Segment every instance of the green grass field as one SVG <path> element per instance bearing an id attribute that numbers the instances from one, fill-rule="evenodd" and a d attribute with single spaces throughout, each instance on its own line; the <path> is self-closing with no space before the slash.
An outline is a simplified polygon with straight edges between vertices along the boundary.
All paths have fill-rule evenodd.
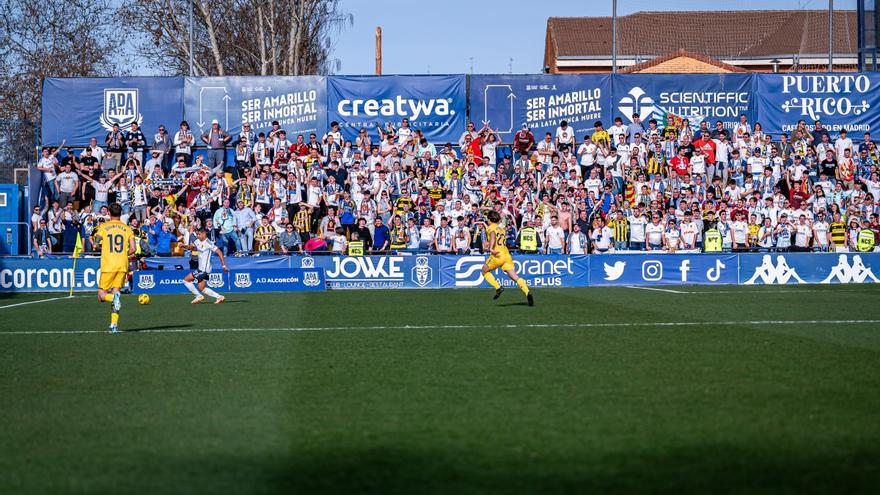
<path id="1" fill-rule="evenodd" d="M 880 286 L 845 286 L 673 288 L 676 292 L 623 288 L 535 290 L 536 307 L 526 307 L 521 293 L 511 289 L 493 304 L 491 290 L 367 291 L 231 296 L 228 304 L 190 307 L 186 296 L 154 296 L 150 306 L 137 306 L 134 296 L 125 296 L 119 335 L 106 334 L 110 306 L 97 303 L 93 295 L 22 305 L 56 296 L 43 294 L 0 297 L 0 494 L 85 493 L 439 493 L 878 493 L 880 478 Z"/>

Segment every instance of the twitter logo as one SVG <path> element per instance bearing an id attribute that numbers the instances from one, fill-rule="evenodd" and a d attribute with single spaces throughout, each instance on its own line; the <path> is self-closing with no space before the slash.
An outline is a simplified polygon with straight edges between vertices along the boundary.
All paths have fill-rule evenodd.
<path id="1" fill-rule="evenodd" d="M 604 263 L 605 279 L 607 281 L 614 281 L 620 278 L 623 274 L 626 262 L 622 261 L 617 261 L 612 265 L 607 264 L 609 263 Z"/>

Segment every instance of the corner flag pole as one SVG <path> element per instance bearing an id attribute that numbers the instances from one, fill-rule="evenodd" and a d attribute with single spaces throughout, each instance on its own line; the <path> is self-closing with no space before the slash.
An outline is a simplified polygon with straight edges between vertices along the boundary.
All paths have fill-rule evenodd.
<path id="1" fill-rule="evenodd" d="M 83 245 L 81 236 L 78 231 L 77 235 L 75 247 L 73 253 L 73 279 L 72 277 L 69 293 L 69 297 L 73 297 L 73 291 L 75 286 L 76 274 L 76 266 L 78 257 L 80 256 L 83 250 Z"/>

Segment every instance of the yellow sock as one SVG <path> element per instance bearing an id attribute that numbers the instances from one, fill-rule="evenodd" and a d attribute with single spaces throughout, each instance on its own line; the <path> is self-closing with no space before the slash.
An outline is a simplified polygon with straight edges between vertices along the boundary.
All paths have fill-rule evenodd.
<path id="1" fill-rule="evenodd" d="M 526 282 L 524 278 L 518 278 L 516 282 L 520 289 L 525 295 L 529 295 L 529 289 Z"/>
<path id="2" fill-rule="evenodd" d="M 104 296 L 103 301 L 105 302 L 111 303 L 113 300 L 114 295 L 112 293 L 108 293 Z"/>
<path id="3" fill-rule="evenodd" d="M 484 276 L 485 280 L 494 288 L 497 290 L 502 286 L 500 284 L 491 272 L 488 272 L 484 274 Z"/>
<path id="4" fill-rule="evenodd" d="M 118 325 L 119 315 L 117 312 L 112 312 L 111 315 L 111 325 Z"/>

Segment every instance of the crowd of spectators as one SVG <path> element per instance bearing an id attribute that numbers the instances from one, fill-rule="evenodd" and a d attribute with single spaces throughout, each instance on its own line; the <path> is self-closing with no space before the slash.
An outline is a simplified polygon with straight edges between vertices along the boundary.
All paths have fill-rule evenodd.
<path id="1" fill-rule="evenodd" d="M 615 251 L 780 250 L 821 251 L 872 250 L 880 244 L 878 164 L 880 153 L 868 132 L 855 141 L 843 130 L 833 134 L 818 121 L 809 126 L 801 120 L 792 132 L 772 135 L 744 117 L 730 130 L 720 122 L 661 126 L 653 119 L 644 124 L 635 114 L 628 125 L 619 117 L 608 128 L 596 121 L 590 134 L 580 136 L 563 120 L 554 133 L 535 136 L 525 124 L 506 144 L 489 125 L 469 122 L 457 143 L 431 143 L 407 121 L 358 131 L 355 140 L 345 140 L 336 121 L 325 132 L 290 136 L 275 123 L 268 132 L 255 133 L 247 122 L 236 136 L 228 134 L 215 120 L 205 133 L 194 133 L 185 121 L 173 131 L 160 124 L 150 139 L 135 123 L 126 131 L 115 128 L 83 149 L 43 149 L 37 167 L 42 174 L 44 197 L 32 214 L 34 254 L 72 252 L 78 233 L 87 252 L 92 250 L 91 235 L 98 223 L 108 218 L 107 205 L 115 201 L 123 207 L 123 218 L 142 236 L 138 247 L 144 255 L 180 254 L 180 246 L 190 243 L 200 225 L 226 254 L 329 252 L 359 254 L 417 250 L 444 253 L 482 252 L 485 235 L 485 214 L 490 208 L 502 213 L 511 248 L 527 252 L 587 254 Z"/>

